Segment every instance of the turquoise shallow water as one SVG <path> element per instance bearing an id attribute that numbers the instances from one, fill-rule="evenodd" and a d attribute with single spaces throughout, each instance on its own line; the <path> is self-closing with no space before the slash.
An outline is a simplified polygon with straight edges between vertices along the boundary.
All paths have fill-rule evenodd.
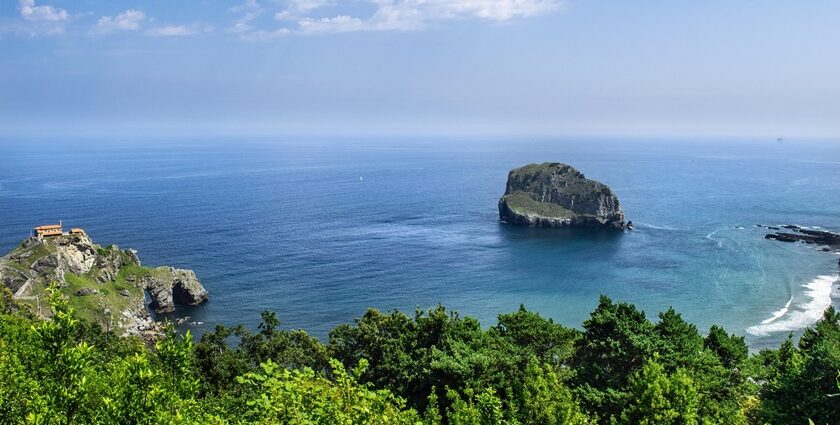
<path id="1" fill-rule="evenodd" d="M 257 323 L 261 310 L 276 310 L 286 327 L 303 328 L 323 338 L 335 324 L 352 320 L 369 307 L 409 310 L 442 304 L 492 324 L 499 313 L 512 311 L 521 304 L 571 326 L 579 326 L 603 294 L 639 305 L 652 316 L 672 305 L 703 330 L 715 322 L 746 337 L 753 348 L 771 346 L 811 322 L 832 299 L 833 282 L 838 273 L 837 258 L 808 246 L 763 240 L 764 231 L 753 225 L 790 223 L 836 229 L 840 226 L 840 146 L 827 142 L 723 141 L 547 140 L 144 140 L 4 141 L 0 148 L 0 251 L 12 249 L 34 225 L 57 221 L 87 229 L 97 242 L 136 248 L 145 264 L 194 268 L 212 295 L 208 305 L 178 311 L 202 323 L 195 330 L 211 329 L 214 323 Z M 624 233 L 523 229 L 499 223 L 496 205 L 509 169 L 530 162 L 569 162 L 588 176 L 612 186 L 637 230 Z"/>

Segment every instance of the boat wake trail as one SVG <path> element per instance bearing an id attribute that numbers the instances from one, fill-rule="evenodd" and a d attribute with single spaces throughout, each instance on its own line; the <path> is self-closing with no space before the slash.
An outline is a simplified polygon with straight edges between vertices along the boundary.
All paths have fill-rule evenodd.
<path id="1" fill-rule="evenodd" d="M 676 231 L 680 229 L 673 227 L 665 225 L 657 225 L 645 223 L 636 223 L 636 226 L 646 228 L 660 230 L 672 231 Z"/>
<path id="2" fill-rule="evenodd" d="M 816 322 L 822 317 L 824 310 L 831 305 L 831 298 L 832 286 L 838 279 L 838 275 L 823 275 L 802 286 L 806 289 L 805 295 L 807 300 L 790 310 L 793 298 L 788 301 L 785 307 L 773 313 L 772 317 L 763 321 L 758 325 L 752 326 L 746 329 L 747 333 L 758 336 L 763 336 L 777 332 L 790 332 L 804 328 Z"/>

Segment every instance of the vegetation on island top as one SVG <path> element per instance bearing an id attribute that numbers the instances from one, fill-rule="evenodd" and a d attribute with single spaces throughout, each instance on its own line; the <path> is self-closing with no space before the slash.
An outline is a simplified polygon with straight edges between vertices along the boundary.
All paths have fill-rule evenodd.
<path id="1" fill-rule="evenodd" d="M 603 298 L 579 332 L 524 309 L 500 316 L 496 325 L 484 329 L 477 320 L 438 307 L 410 315 L 370 310 L 354 322 L 333 328 L 326 344 L 300 330 L 282 330 L 275 314 L 264 312 L 258 329 L 218 326 L 195 343 L 189 333 L 180 337 L 170 328 L 167 336 L 148 348 L 137 337 L 119 337 L 78 316 L 58 290 L 49 289 L 52 320 L 38 320 L 3 288 L 0 304 L 0 422 L 50 424 L 284 424 L 778 424 L 840 424 L 838 376 L 840 369 L 840 314 L 832 308 L 795 343 L 790 338 L 778 348 L 749 355 L 744 340 L 714 325 L 705 336 L 671 308 L 653 322 L 633 306 Z"/>
<path id="2" fill-rule="evenodd" d="M 518 191 L 509 194 L 503 195 L 502 199 L 507 202 L 508 207 L 517 213 L 525 215 L 530 214 L 536 214 L 541 216 L 563 218 L 570 219 L 576 216 L 576 213 L 569 210 L 557 204 L 536 201 L 530 196 L 523 192 Z"/>

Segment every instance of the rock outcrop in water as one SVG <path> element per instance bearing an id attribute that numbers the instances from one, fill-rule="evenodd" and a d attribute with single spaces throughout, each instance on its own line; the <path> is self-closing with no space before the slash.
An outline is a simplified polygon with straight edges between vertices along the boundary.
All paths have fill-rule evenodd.
<path id="1" fill-rule="evenodd" d="M 618 199 L 609 187 L 599 182 L 585 178 L 583 174 L 571 166 L 560 163 L 528 164 L 509 172 L 505 193 L 498 202 L 500 219 L 512 224 L 534 227 L 566 227 L 571 226 L 621 229 L 625 227 L 624 214 Z"/>
<path id="2" fill-rule="evenodd" d="M 158 313 L 168 313 L 175 310 L 175 305 L 197 305 L 205 302 L 209 296 L 192 270 L 178 269 L 170 267 L 160 267 L 152 270 L 140 279 L 141 284 L 148 292 L 152 300 L 150 307 Z"/>
<path id="3" fill-rule="evenodd" d="M 799 242 L 821 246 L 820 251 L 840 253 L 840 233 L 828 231 L 805 228 L 794 225 L 784 225 L 780 227 L 786 230 L 766 234 L 764 238 L 784 242 L 791 242 L 789 243 Z M 757 224 L 756 227 L 762 227 L 773 230 L 782 230 L 778 227 Z M 840 267 L 840 259 L 838 259 L 838 267 Z"/>
<path id="4" fill-rule="evenodd" d="M 765 239 L 773 239 L 784 242 L 803 242 L 809 244 L 823 245 L 831 249 L 840 249 L 840 234 L 828 231 L 809 229 L 794 225 L 785 225 L 780 227 L 789 230 L 766 234 Z"/>
<path id="5" fill-rule="evenodd" d="M 135 250 L 122 250 L 113 245 L 105 247 L 93 243 L 84 232 L 54 236 L 27 238 L 15 249 L 0 259 L 0 282 L 11 291 L 19 302 L 30 306 L 37 315 L 49 315 L 49 309 L 45 302 L 45 291 L 52 283 L 56 283 L 80 316 L 99 323 L 106 329 L 116 329 L 129 334 L 142 334 L 155 328 L 145 305 L 145 293 L 149 294 L 151 301 L 149 307 L 159 313 L 168 313 L 174 311 L 176 305 L 197 305 L 208 300 L 208 295 L 193 271 L 166 267 L 150 268 L 142 266 Z"/>

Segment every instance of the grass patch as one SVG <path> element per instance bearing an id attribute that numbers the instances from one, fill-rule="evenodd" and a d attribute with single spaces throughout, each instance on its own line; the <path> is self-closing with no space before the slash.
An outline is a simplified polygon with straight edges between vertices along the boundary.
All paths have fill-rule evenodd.
<path id="1" fill-rule="evenodd" d="M 577 214 L 557 204 L 538 202 L 533 199 L 525 193 L 521 192 L 514 192 L 503 197 L 510 209 L 520 214 L 526 215 L 529 214 L 535 214 L 546 217 L 552 217 L 568 219 L 574 218 Z"/>
<path id="2" fill-rule="evenodd" d="M 22 244 L 12 252 L 8 256 L 29 251 L 29 256 L 22 261 L 24 262 L 19 263 L 15 260 L 10 259 L 4 263 L 7 266 L 28 275 L 33 264 L 40 259 L 53 252 L 41 243 L 33 248 L 25 249 Z"/>
<path id="3" fill-rule="evenodd" d="M 140 266 L 135 264 L 131 264 L 122 268 L 117 274 L 115 284 L 126 286 L 135 286 L 135 284 L 144 278 L 149 276 L 163 279 L 168 275 L 165 269 L 152 268 Z M 133 282 L 129 280 L 131 277 L 135 278 Z"/>
<path id="4" fill-rule="evenodd" d="M 43 244 L 40 244 L 28 250 L 31 254 L 19 265 L 24 268 L 22 270 L 28 271 L 35 262 L 40 259 L 52 253 L 53 251 Z M 15 262 L 11 262 L 9 263 L 15 264 Z"/>
<path id="5" fill-rule="evenodd" d="M 69 298 L 70 305 L 75 309 L 79 317 L 105 325 L 109 325 L 110 329 L 116 327 L 122 311 L 137 305 L 138 299 L 143 297 L 143 290 L 127 282 L 123 279 L 112 282 L 100 283 L 85 275 L 80 276 L 68 272 L 64 277 L 69 286 L 61 289 L 62 293 Z M 84 296 L 79 296 L 74 293 L 83 288 L 96 289 L 100 293 Z M 121 290 L 129 291 L 129 297 L 120 294 Z M 106 309 L 110 311 L 110 315 L 105 314 Z"/>

